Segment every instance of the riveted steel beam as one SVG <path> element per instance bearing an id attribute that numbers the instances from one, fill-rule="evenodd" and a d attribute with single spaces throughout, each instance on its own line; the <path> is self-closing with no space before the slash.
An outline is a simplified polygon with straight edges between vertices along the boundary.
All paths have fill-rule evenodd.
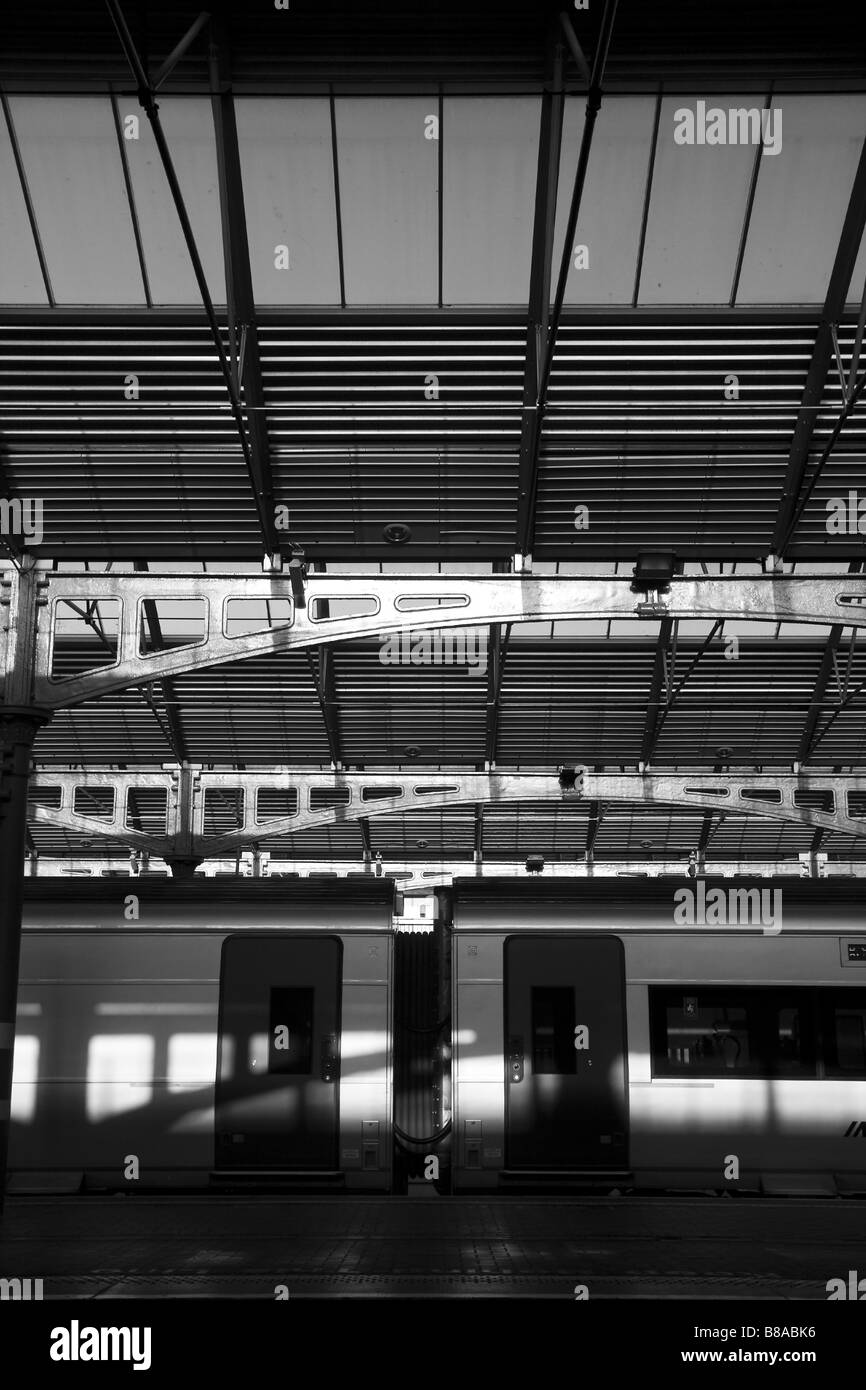
<path id="1" fill-rule="evenodd" d="M 64 708 L 108 692 L 249 657 L 336 642 L 424 630 L 473 627 L 541 620 L 647 618 L 796 622 L 866 627 L 866 578 L 861 575 L 782 575 L 777 572 L 761 576 L 675 577 L 664 597 L 647 601 L 632 592 L 628 578 L 509 575 L 342 576 L 309 574 L 305 608 L 295 606 L 290 580 L 281 573 L 239 577 L 193 573 L 163 574 L 41 574 L 40 597 L 47 609 L 37 639 L 35 686 L 37 702 L 49 708 Z M 54 675 L 57 604 L 116 600 L 120 605 L 117 658 L 65 679 Z M 204 629 L 196 639 L 160 652 L 141 653 L 139 638 L 143 606 L 148 599 L 177 600 L 204 599 Z M 260 630 L 240 632 L 230 605 L 240 600 L 284 604 L 285 619 L 274 625 L 263 618 Z M 4 580 L 0 603 L 8 602 L 8 583 Z"/>
<path id="2" fill-rule="evenodd" d="M 757 816 L 856 835 L 866 833 L 866 815 L 857 813 L 866 793 L 866 776 L 740 774 L 600 773 L 578 767 L 574 790 L 563 791 L 555 771 L 548 774 L 452 772 L 440 774 L 310 772 L 285 769 L 256 772 L 211 772 L 187 767 L 148 774 L 108 771 L 34 773 L 31 790 L 31 820 L 91 837 L 103 836 L 165 857 L 198 862 L 231 854 L 253 843 L 266 842 L 305 830 L 384 815 L 421 813 L 469 804 L 532 802 L 585 807 L 590 818 L 598 803 L 623 803 L 638 807 L 675 807 Z M 144 787 L 164 790 L 167 833 L 153 836 L 131 825 L 129 795 Z M 230 794 L 238 823 L 219 835 L 205 832 L 209 796 Z M 281 793 L 290 814 L 269 814 L 262 793 Z M 82 793 L 89 791 L 100 813 L 78 810 Z M 184 777 L 190 783 L 184 796 Z M 818 792 L 824 807 L 816 806 Z"/>

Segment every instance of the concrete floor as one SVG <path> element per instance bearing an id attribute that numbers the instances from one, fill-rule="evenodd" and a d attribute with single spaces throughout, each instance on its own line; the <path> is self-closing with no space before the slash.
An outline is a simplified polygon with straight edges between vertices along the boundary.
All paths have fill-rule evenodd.
<path id="1" fill-rule="evenodd" d="M 43 1277 L 45 1297 L 205 1297 L 273 1298 L 276 1284 L 286 1284 L 290 1297 L 575 1297 L 575 1284 L 585 1284 L 591 1298 L 827 1299 L 826 1282 L 866 1263 L 866 1201 L 844 1200 L 673 1197 L 571 1198 L 457 1198 L 265 1196 L 125 1196 L 9 1197 L 0 1233 L 0 1277 Z"/>

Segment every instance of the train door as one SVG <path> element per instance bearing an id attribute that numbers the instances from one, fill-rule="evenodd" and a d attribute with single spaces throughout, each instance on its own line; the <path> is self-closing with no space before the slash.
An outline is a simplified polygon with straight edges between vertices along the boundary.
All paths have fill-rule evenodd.
<path id="1" fill-rule="evenodd" d="M 216 1166 L 225 1169 L 336 1170 L 338 1148 L 342 943 L 338 937 L 267 937 L 246 935 L 227 937 L 222 948 L 218 1070 L 216 1093 Z"/>
<path id="2" fill-rule="evenodd" d="M 627 1166 L 627 1093 L 623 947 L 615 937 L 569 938 L 520 936 L 505 940 L 506 1164 L 509 1168 L 554 1169 L 621 1169 Z"/>

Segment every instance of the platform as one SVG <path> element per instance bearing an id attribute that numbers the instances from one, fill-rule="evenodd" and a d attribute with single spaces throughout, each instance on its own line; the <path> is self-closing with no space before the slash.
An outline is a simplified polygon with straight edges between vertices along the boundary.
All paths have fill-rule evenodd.
<path id="1" fill-rule="evenodd" d="M 321 1297 L 575 1298 L 575 1285 L 585 1284 L 591 1298 L 618 1299 L 666 1298 L 827 1300 L 826 1282 L 862 1265 L 866 1238 L 866 1204 L 857 1200 L 748 1199 L 647 1197 L 539 1199 L 261 1197 L 9 1198 L 0 1236 L 0 1275 L 43 1278 L 45 1298 L 273 1298 L 276 1284 L 286 1285 L 290 1298 Z"/>

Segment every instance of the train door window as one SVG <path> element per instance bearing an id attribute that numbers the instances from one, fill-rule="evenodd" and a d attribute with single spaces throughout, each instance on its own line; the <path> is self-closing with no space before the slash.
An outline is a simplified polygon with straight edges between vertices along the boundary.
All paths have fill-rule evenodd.
<path id="1" fill-rule="evenodd" d="M 744 998 L 715 991 L 700 991 L 688 986 L 680 990 L 651 990 L 651 1002 L 653 1070 L 654 1075 L 695 1076 L 721 1076 L 749 1073 L 754 1065 L 754 1030 L 750 1025 L 749 1011 Z"/>
<path id="2" fill-rule="evenodd" d="M 269 1074 L 305 1074 L 311 1071 L 312 1057 L 314 990 L 310 988 L 295 988 L 277 987 L 270 990 L 270 1018 L 268 1068 Z"/>
<path id="3" fill-rule="evenodd" d="M 825 1003 L 823 1021 L 823 1033 L 825 1072 L 828 1077 L 866 1077 L 866 998 L 863 991 L 858 990 L 856 999 L 851 991 L 846 991 L 843 995 L 835 994 Z"/>
<path id="4" fill-rule="evenodd" d="M 575 1053 L 575 1011 L 574 992 L 571 987 L 531 987 L 532 1065 L 534 1074 L 573 1074 L 576 1068 Z"/>

